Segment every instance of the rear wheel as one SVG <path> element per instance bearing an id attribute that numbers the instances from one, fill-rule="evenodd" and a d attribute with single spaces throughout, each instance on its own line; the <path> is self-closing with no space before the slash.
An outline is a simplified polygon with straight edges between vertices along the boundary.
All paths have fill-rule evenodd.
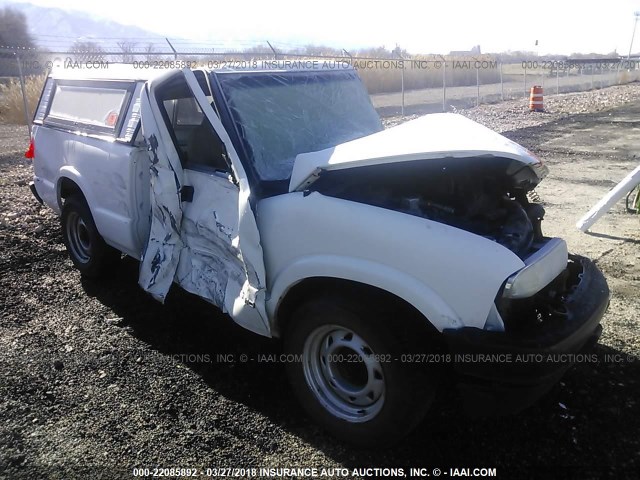
<path id="1" fill-rule="evenodd" d="M 97 229 L 89 208 L 84 198 L 80 195 L 72 195 L 64 202 L 61 219 L 64 242 L 70 257 L 74 265 L 84 275 L 91 278 L 98 278 L 112 271 L 120 257 L 120 252 L 106 244 Z"/>
<path id="2" fill-rule="evenodd" d="M 437 380 L 434 374 L 403 361 L 403 354 L 412 349 L 413 342 L 407 339 L 410 329 L 400 320 L 377 308 L 368 307 L 338 296 L 328 296 L 307 302 L 294 311 L 285 334 L 285 350 L 297 361 L 286 364 L 291 384 L 300 402 L 310 416 L 334 435 L 344 440 L 361 446 L 380 447 L 394 443 L 411 431 L 423 418 L 435 395 Z"/>

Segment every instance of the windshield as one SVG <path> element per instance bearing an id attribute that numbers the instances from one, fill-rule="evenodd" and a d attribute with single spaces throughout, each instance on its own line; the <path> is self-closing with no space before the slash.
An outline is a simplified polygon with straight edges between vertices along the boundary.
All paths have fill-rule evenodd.
<path id="1" fill-rule="evenodd" d="M 260 179 L 269 181 L 289 179 L 295 158 L 298 154 L 326 149 L 382 130 L 380 119 L 355 71 L 327 72 L 294 72 L 224 73 L 217 76 L 237 128 Z"/>

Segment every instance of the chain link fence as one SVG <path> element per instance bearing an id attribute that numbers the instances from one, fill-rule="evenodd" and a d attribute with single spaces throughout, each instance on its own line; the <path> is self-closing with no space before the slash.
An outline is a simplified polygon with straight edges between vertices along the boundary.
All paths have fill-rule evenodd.
<path id="1" fill-rule="evenodd" d="M 546 95 L 590 90 L 629 83 L 640 80 L 640 61 L 636 58 L 609 58 L 546 60 L 540 57 L 517 62 L 488 55 L 450 56 L 433 55 L 404 58 L 397 54 L 387 58 L 375 58 L 351 55 L 345 50 L 343 56 L 281 53 L 272 48 L 265 52 L 217 52 L 202 50 L 177 52 L 170 43 L 171 51 L 154 52 L 125 48 L 120 51 L 42 51 L 35 49 L 13 49 L 0 47 L 0 119 L 7 121 L 9 110 L 15 123 L 17 116 L 26 122 L 32 112 L 39 93 L 37 77 L 42 77 L 53 68 L 98 70 L 110 68 L 115 63 L 128 63 L 135 69 L 204 68 L 312 68 L 335 69 L 351 67 L 356 68 L 371 96 L 373 104 L 382 116 L 420 114 L 447 111 L 520 98 L 527 99 L 532 85 L 542 86 Z"/>

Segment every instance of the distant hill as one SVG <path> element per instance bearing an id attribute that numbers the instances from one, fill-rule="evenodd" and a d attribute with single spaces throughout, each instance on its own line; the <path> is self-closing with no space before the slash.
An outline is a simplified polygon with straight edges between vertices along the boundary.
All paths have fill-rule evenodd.
<path id="1" fill-rule="evenodd" d="M 27 18 L 30 32 L 38 46 L 53 51 L 66 51 L 76 40 L 89 41 L 99 38 L 101 46 L 104 50 L 118 50 L 117 42 L 125 40 L 130 43 L 135 43 L 137 48 L 142 49 L 150 43 L 157 45 L 156 50 L 165 49 L 159 46 L 165 44 L 163 36 L 134 26 L 124 25 L 104 18 L 96 17 L 80 11 L 57 8 L 44 7 L 27 3 L 17 3 L 5 0 L 0 0 L 0 9 L 7 6 L 24 13 Z"/>

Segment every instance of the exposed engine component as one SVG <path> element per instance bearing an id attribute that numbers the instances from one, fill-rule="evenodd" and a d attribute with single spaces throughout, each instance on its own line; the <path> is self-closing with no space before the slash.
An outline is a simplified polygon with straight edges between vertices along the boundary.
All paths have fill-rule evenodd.
<path id="1" fill-rule="evenodd" d="M 444 203 L 432 200 L 428 193 L 421 197 L 403 198 L 401 202 L 402 206 L 399 210 L 462 229 L 483 236 L 499 243 L 520 256 L 525 256 L 532 246 L 535 234 L 532 220 L 519 202 L 506 196 L 485 193 L 481 193 L 473 198 L 468 198 L 468 202 L 454 205 L 454 202 Z"/>

